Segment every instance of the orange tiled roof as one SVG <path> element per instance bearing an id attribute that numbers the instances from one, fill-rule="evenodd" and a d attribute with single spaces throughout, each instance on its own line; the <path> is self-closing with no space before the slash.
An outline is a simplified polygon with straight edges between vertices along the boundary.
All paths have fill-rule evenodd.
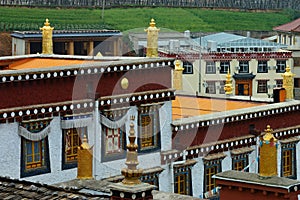
<path id="1" fill-rule="evenodd" d="M 207 114 L 217 112 L 240 109 L 243 108 L 247 108 L 265 104 L 267 103 L 256 102 L 244 101 L 234 100 L 222 99 L 202 98 L 191 96 L 176 96 L 176 99 L 172 101 L 172 118 L 173 120 L 183 118 L 190 117 Z"/>
<path id="2" fill-rule="evenodd" d="M 299 18 L 295 20 L 285 24 L 278 26 L 274 28 L 272 29 L 276 31 L 292 32 L 290 31 L 296 32 L 300 32 L 300 18 Z"/>
<path id="3" fill-rule="evenodd" d="M 87 60 L 83 60 L 77 59 L 79 60 L 73 59 L 60 59 L 54 58 L 56 59 L 46 58 L 27 58 L 15 62 L 9 65 L 9 69 L 14 70 L 26 69 L 37 68 L 42 68 L 58 66 L 66 66 L 78 64 L 88 63 L 94 61 Z"/>

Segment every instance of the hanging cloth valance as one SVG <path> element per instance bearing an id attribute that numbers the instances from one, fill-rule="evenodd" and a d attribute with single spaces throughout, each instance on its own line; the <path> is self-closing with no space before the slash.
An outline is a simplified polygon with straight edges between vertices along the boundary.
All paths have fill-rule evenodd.
<path id="1" fill-rule="evenodd" d="M 136 110 L 136 108 L 134 107 L 132 107 L 126 112 L 127 113 L 118 120 L 116 121 L 111 120 L 103 115 L 100 114 L 100 125 L 103 125 L 107 127 L 108 128 L 112 129 L 116 129 L 121 127 L 125 124 L 128 119 L 128 116 L 133 114 L 134 110 Z"/>
<path id="2" fill-rule="evenodd" d="M 42 130 L 38 132 L 34 133 L 33 133 L 29 131 L 25 128 L 21 126 L 19 126 L 19 132 L 18 130 L 19 135 L 29 140 L 34 141 L 39 141 L 43 139 L 49 134 L 51 129 L 50 130 L 50 126 L 48 126 Z"/>
<path id="3" fill-rule="evenodd" d="M 128 111 L 124 116 L 117 121 L 113 121 L 109 119 L 103 115 L 100 115 L 100 123 L 107 127 L 111 129 L 116 129 L 122 127 L 124 125 L 128 118 Z"/>
<path id="4" fill-rule="evenodd" d="M 91 125 L 92 121 L 92 118 L 91 117 L 87 117 L 87 118 L 68 119 L 69 120 L 61 120 L 61 128 L 64 129 L 78 128 L 82 127 L 86 127 L 90 125 Z"/>

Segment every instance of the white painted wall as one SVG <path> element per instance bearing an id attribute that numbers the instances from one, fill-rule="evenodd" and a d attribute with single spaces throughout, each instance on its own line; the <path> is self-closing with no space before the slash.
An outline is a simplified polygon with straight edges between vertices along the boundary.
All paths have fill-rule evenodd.
<path id="1" fill-rule="evenodd" d="M 0 176 L 8 176 L 12 178 L 19 178 L 20 176 L 21 152 L 21 139 L 19 135 L 18 134 L 18 123 L 14 122 L 16 123 L 12 123 L 0 124 L 0 139 L 1 143 L 0 160 Z"/>
<path id="2" fill-rule="evenodd" d="M 171 150 L 172 148 L 172 132 L 170 124 L 172 123 L 172 112 L 170 112 L 172 109 L 172 102 L 170 101 L 165 101 L 163 106 L 159 109 L 160 124 L 161 132 L 161 151 Z"/>
<path id="3" fill-rule="evenodd" d="M 15 55 L 23 55 L 25 54 L 25 40 L 16 38 L 13 37 L 12 40 L 12 53 L 13 57 Z M 15 54 L 14 53 L 15 51 Z"/>

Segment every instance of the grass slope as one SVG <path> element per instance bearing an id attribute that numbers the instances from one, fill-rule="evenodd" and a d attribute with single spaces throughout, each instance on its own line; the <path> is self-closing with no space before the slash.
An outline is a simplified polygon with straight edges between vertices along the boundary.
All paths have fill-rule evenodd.
<path id="1" fill-rule="evenodd" d="M 245 30 L 268 31 L 278 25 L 286 23 L 291 20 L 291 16 L 286 11 L 278 12 L 242 12 L 218 10 L 210 10 L 191 8 L 122 8 L 106 9 L 104 13 L 104 20 L 101 19 L 101 9 L 59 9 L 35 8 L 5 7 L 1 6 L 0 9 L 0 31 L 23 30 L 39 30 L 43 25 L 45 18 L 49 18 L 51 25 L 58 29 L 89 29 L 104 28 L 117 29 L 123 32 L 137 28 L 141 30 L 149 26 L 150 19 L 153 18 L 156 20 L 157 27 L 169 29 L 181 32 L 187 30 L 194 32 L 210 32 L 232 30 Z"/>

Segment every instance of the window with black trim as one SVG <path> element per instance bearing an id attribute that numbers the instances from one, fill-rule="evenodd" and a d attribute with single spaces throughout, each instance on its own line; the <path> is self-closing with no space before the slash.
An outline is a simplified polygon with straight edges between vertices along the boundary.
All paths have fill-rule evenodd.
<path id="1" fill-rule="evenodd" d="M 261 60 L 263 61 L 258 61 L 257 72 L 258 73 L 268 73 L 268 70 L 267 61 Z"/>
<path id="2" fill-rule="evenodd" d="M 124 136 L 122 129 L 120 128 L 112 129 L 105 127 L 103 127 L 104 133 L 106 137 L 106 144 L 105 153 L 106 155 L 109 154 L 121 153 L 124 148 L 122 143 L 124 143 L 123 134 Z"/>
<path id="3" fill-rule="evenodd" d="M 277 81 L 276 79 L 276 87 L 282 87 L 283 85 L 283 80 L 282 79 L 278 79 Z"/>
<path id="4" fill-rule="evenodd" d="M 159 174 L 161 171 L 153 173 L 151 173 L 143 174 L 141 177 L 141 181 L 145 183 L 152 184 L 150 185 L 155 185 L 157 187 L 156 190 L 159 190 Z"/>
<path id="5" fill-rule="evenodd" d="M 249 73 L 249 61 L 239 61 L 239 73 Z"/>
<path id="6" fill-rule="evenodd" d="M 192 195 L 192 185 L 191 168 L 193 166 L 182 166 L 178 167 L 174 166 L 174 193 L 185 195 Z"/>
<path id="7" fill-rule="evenodd" d="M 87 131 L 87 127 L 79 127 L 77 128 L 63 129 L 63 144 L 62 151 L 63 149 L 62 162 L 62 169 L 68 169 L 77 167 L 77 163 L 78 149 L 79 148 L 81 144 L 81 140 L 84 136 L 88 137 Z"/>
<path id="8" fill-rule="evenodd" d="M 19 133 L 22 137 L 21 138 L 21 177 L 27 177 L 41 174 L 50 173 L 49 147 L 48 142 L 48 136 L 47 136 L 50 131 L 50 123 L 53 118 L 46 118 L 42 119 L 38 119 L 20 122 Z"/>
<path id="9" fill-rule="evenodd" d="M 213 160 L 204 160 L 204 189 L 203 187 L 204 192 L 207 192 L 213 190 L 216 186 L 215 179 L 212 178 L 212 176 L 220 172 L 221 172 L 221 164 L 222 160 L 220 159 L 217 159 Z"/>
<path id="10" fill-rule="evenodd" d="M 276 73 L 284 73 L 286 68 L 286 60 L 277 60 L 276 63 Z"/>
<path id="11" fill-rule="evenodd" d="M 249 160 L 248 156 L 249 158 L 248 154 L 240 154 L 236 155 L 232 155 L 232 168 L 233 170 L 242 171 L 248 172 L 249 170 L 250 169 L 245 167 L 247 167 L 249 163 L 248 158 Z"/>
<path id="12" fill-rule="evenodd" d="M 152 106 L 148 105 L 150 106 L 140 106 L 139 109 L 139 115 L 138 119 L 139 131 L 138 144 L 140 153 L 141 152 L 153 151 L 159 149 L 160 149 L 161 145 L 160 144 L 160 134 L 159 113 L 159 106 L 154 105 Z"/>
<path id="13" fill-rule="evenodd" d="M 193 74 L 193 64 L 187 61 L 183 61 L 183 65 L 184 71 L 183 69 L 183 74 Z"/>
<path id="14" fill-rule="evenodd" d="M 230 62 L 228 61 L 221 61 L 220 64 L 220 71 L 218 71 L 222 74 L 224 74 L 228 73 L 228 71 L 230 66 Z"/>
<path id="15" fill-rule="evenodd" d="M 267 93 L 268 92 L 267 85 L 267 80 L 258 80 L 257 89 L 257 93 Z"/>
<path id="16" fill-rule="evenodd" d="M 126 156 L 126 143 L 125 118 L 127 118 L 126 114 L 127 110 L 128 109 L 118 109 L 116 110 L 111 110 L 103 111 L 103 116 L 104 116 L 110 121 L 109 124 L 101 124 L 102 130 L 102 161 L 110 161 L 123 158 Z"/>
<path id="17" fill-rule="evenodd" d="M 226 82 L 224 81 L 219 82 L 220 85 L 219 86 L 219 94 L 225 94 L 225 89 L 224 89 Z"/>
<path id="18" fill-rule="evenodd" d="M 216 94 L 216 82 L 214 81 L 207 81 L 206 84 L 207 82 L 206 93 L 209 94 Z"/>
<path id="19" fill-rule="evenodd" d="M 281 175 L 288 178 L 295 179 L 297 178 L 296 169 L 296 143 L 281 143 L 282 148 L 281 151 Z"/>
<path id="20" fill-rule="evenodd" d="M 48 141 L 47 137 L 43 139 L 38 141 L 31 141 L 24 138 L 22 138 L 22 145 L 21 149 L 22 153 L 21 172 L 21 177 L 26 177 L 47 173 L 51 172 L 50 171 L 49 150 Z"/>
<path id="21" fill-rule="evenodd" d="M 213 61 L 206 61 L 206 74 L 216 74 L 216 69 L 215 62 Z"/>

